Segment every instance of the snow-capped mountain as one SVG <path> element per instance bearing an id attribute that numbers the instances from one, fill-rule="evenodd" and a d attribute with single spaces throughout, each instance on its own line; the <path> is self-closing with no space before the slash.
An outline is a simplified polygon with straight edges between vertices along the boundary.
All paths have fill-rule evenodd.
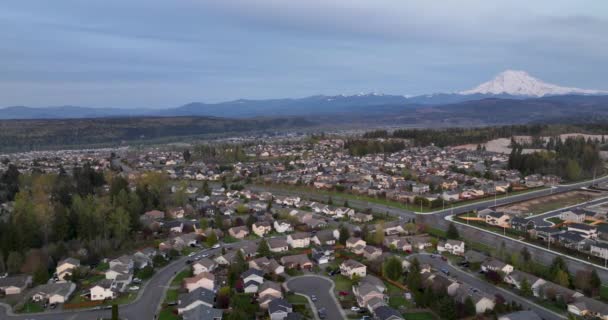
<path id="1" fill-rule="evenodd" d="M 540 97 L 552 95 L 565 95 L 569 94 L 590 95 L 607 94 L 607 91 L 592 90 L 568 87 L 563 87 L 545 82 L 529 75 L 526 71 L 506 70 L 498 75 L 490 81 L 481 84 L 473 89 L 460 92 L 465 95 L 477 94 L 496 95 L 505 94 L 517 96 Z"/>

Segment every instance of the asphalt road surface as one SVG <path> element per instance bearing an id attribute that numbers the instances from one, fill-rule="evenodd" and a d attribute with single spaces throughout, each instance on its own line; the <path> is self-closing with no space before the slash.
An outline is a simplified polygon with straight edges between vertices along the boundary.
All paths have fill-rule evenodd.
<path id="1" fill-rule="evenodd" d="M 500 294 L 503 297 L 508 301 L 514 301 L 522 305 L 524 309 L 531 310 L 538 314 L 542 319 L 566 319 L 566 316 L 556 313 L 550 310 L 521 297 L 517 294 L 493 285 L 481 279 L 474 275 L 464 271 L 452 265 L 438 257 L 436 258 L 428 254 L 418 254 L 408 257 L 411 258 L 416 257 L 420 263 L 426 263 L 431 265 L 434 269 L 439 270 L 443 268 L 448 270 L 450 274 L 449 277 L 478 289 L 482 292 L 492 295 Z"/>
<path id="2" fill-rule="evenodd" d="M 345 319 L 345 317 L 341 307 L 338 302 L 333 291 L 334 285 L 333 281 L 321 276 L 311 275 L 302 276 L 291 278 L 287 281 L 286 286 L 289 291 L 305 295 L 310 298 L 314 295 L 317 299 L 314 303 L 313 313 L 322 308 L 326 309 L 326 319 Z"/>
<path id="3" fill-rule="evenodd" d="M 192 257 L 183 257 L 171 263 L 156 273 L 141 290 L 139 296 L 134 302 L 119 307 L 119 312 L 121 319 L 128 320 L 151 320 L 155 319 L 158 312 L 158 308 L 163 298 L 170 281 L 174 275 L 182 270 L 187 266 L 186 260 L 206 254 L 212 254 L 220 251 L 222 249 L 206 249 L 199 252 Z M 56 311 L 33 314 L 16 314 L 8 313 L 6 306 L 0 305 L 0 320 L 95 320 L 101 318 L 111 319 L 111 309 L 94 309 L 67 311 Z M 227 244 L 223 247 L 232 247 L 237 244 Z"/>

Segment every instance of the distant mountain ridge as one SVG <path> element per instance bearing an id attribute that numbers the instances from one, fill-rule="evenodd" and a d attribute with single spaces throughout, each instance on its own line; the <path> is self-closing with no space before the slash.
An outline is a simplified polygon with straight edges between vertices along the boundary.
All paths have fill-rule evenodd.
<path id="1" fill-rule="evenodd" d="M 506 70 L 497 75 L 494 79 L 483 83 L 473 89 L 460 92 L 460 94 L 468 95 L 475 94 L 497 95 L 504 94 L 516 96 L 541 97 L 552 95 L 567 95 L 571 94 L 592 95 L 608 94 L 608 91 L 592 90 L 568 87 L 564 87 L 544 82 L 536 78 L 531 76 L 526 71 L 510 70 Z"/>
<path id="2" fill-rule="evenodd" d="M 0 109 L 0 119 L 47 119 L 92 118 L 149 116 L 153 117 L 160 116 L 166 117 L 181 116 L 207 116 L 237 118 L 320 115 L 321 116 L 347 114 L 363 115 L 369 114 L 374 116 L 419 108 L 455 105 L 487 99 L 507 99 L 511 105 L 518 104 L 518 100 L 527 100 L 533 98 L 548 98 L 573 105 L 584 103 L 586 96 L 608 95 L 606 91 L 571 88 L 546 83 L 522 71 L 507 70 L 497 75 L 493 80 L 481 84 L 473 89 L 454 93 L 440 93 L 410 97 L 375 93 L 351 95 L 318 95 L 301 98 L 254 100 L 242 99 L 217 103 L 192 102 L 178 107 L 167 108 L 159 110 L 153 109 L 91 108 L 73 106 L 49 107 L 40 108 L 26 107 L 11 107 Z"/>

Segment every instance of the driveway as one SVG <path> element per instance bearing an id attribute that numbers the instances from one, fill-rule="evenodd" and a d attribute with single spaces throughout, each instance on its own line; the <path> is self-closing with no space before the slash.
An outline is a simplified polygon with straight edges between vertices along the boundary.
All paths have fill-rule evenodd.
<path id="1" fill-rule="evenodd" d="M 305 275 L 291 278 L 286 282 L 286 286 L 289 291 L 307 296 L 309 298 L 313 295 L 317 297 L 317 301 L 314 303 L 313 310 L 316 318 L 316 313 L 318 309 L 325 308 L 327 316 L 326 319 L 346 319 L 345 315 L 333 291 L 334 289 L 334 282 L 328 278 L 316 275 Z"/>
<path id="2" fill-rule="evenodd" d="M 514 301 L 522 305 L 524 309 L 528 309 L 533 311 L 539 315 L 542 319 L 568 319 L 565 315 L 559 314 L 521 297 L 517 294 L 505 289 L 493 285 L 471 273 L 464 271 L 459 268 L 454 266 L 438 257 L 434 258 L 429 254 L 415 254 L 408 257 L 410 259 L 417 258 L 421 264 L 430 264 L 434 269 L 439 270 L 443 268 L 447 269 L 450 273 L 449 278 L 465 283 L 486 293 L 492 295 L 500 294 L 502 296 L 508 301 Z"/>

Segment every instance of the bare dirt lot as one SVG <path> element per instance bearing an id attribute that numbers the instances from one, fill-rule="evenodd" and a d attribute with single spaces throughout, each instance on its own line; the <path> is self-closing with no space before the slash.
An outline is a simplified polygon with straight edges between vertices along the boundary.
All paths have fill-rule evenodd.
<path id="1" fill-rule="evenodd" d="M 576 191 L 571 191 L 537 198 L 530 200 L 508 205 L 496 207 L 496 210 L 507 212 L 521 216 L 525 216 L 542 213 L 578 204 L 584 202 L 589 201 L 602 196 L 606 194 L 602 193 L 592 192 L 587 191 L 578 190 Z"/>

